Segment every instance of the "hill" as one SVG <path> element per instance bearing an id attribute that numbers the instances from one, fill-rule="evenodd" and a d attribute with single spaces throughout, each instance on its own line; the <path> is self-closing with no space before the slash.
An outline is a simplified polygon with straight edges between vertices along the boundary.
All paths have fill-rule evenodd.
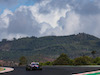
<path id="1" fill-rule="evenodd" d="M 75 35 L 63 36 L 50 36 L 40 37 L 38 38 L 33 36 L 31 37 L 26 37 L 18 39 L 15 39 L 15 38 L 11 41 L 4 39 L 0 42 L 0 59 L 11 60 L 13 60 L 18 61 L 19 57 L 24 56 L 26 56 L 29 60 L 42 61 L 51 61 L 57 57 L 62 53 L 67 53 L 70 58 L 74 58 L 79 56 L 86 55 L 91 56 L 91 51 L 96 51 L 96 56 L 100 56 L 99 54 L 100 48 L 100 39 L 92 35 L 91 35 L 84 33 L 80 33 L 76 35 L 74 34 Z"/>

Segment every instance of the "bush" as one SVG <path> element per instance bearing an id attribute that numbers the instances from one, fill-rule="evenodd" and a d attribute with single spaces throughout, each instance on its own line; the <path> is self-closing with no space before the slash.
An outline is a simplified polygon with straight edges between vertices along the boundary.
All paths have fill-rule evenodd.
<path id="1" fill-rule="evenodd" d="M 45 65 L 53 65 L 51 64 L 53 63 L 48 61 L 43 64 Z"/>
<path id="2" fill-rule="evenodd" d="M 25 56 L 21 56 L 23 57 L 20 57 L 19 62 L 19 66 L 22 65 L 26 65 L 27 64 L 27 60 Z"/>
<path id="3" fill-rule="evenodd" d="M 75 58 L 74 61 L 74 65 L 91 65 L 92 63 L 92 58 L 87 56 L 80 56 L 82 57 Z"/>
<path id="4" fill-rule="evenodd" d="M 70 59 L 66 54 L 62 53 L 53 63 L 53 65 L 69 65 L 70 61 L 71 63 Z"/>
<path id="5" fill-rule="evenodd" d="M 94 63 L 98 65 L 100 65 L 100 57 L 96 57 L 93 62 Z"/>

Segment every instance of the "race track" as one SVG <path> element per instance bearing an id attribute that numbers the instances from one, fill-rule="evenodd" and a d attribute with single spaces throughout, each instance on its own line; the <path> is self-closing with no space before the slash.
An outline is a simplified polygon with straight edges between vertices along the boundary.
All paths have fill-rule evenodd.
<path id="1" fill-rule="evenodd" d="M 3 74 L 4 75 L 72 75 L 72 73 L 75 73 L 89 71 L 96 70 L 100 69 L 100 67 L 63 67 L 57 66 L 59 67 L 55 66 L 57 67 L 43 67 L 43 70 L 41 71 L 27 71 L 26 72 L 25 67 L 15 67 L 13 72 L 11 72 Z"/>

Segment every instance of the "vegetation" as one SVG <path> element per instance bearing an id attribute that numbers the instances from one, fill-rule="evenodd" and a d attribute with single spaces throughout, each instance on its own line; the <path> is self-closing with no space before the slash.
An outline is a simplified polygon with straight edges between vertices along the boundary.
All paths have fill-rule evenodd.
<path id="1" fill-rule="evenodd" d="M 43 62 L 52 61 L 58 57 L 61 53 L 64 53 L 72 59 L 82 56 L 87 56 L 92 57 L 93 55 L 93 58 L 97 56 L 100 56 L 100 39 L 94 36 L 88 34 L 82 33 L 80 33 L 76 35 L 75 34 L 67 36 L 53 36 L 37 37 L 39 38 L 32 36 L 33 37 L 28 37 L 17 39 L 15 38 L 12 40 L 3 39 L 0 43 L 0 59 L 9 60 L 13 60 L 18 62 L 19 58 L 19 57 L 24 56 L 27 58 L 29 59 L 27 60 L 34 61 L 32 60 L 37 61 L 41 61 Z M 92 51 L 96 51 L 92 53 L 91 53 Z"/>
<path id="2" fill-rule="evenodd" d="M 100 57 L 96 57 L 93 61 L 95 64 L 100 65 Z"/>
<path id="3" fill-rule="evenodd" d="M 48 66 L 46 65 L 51 66 L 53 65 L 53 62 L 48 61 L 46 62 L 42 63 L 44 62 L 41 63 L 40 61 L 40 66 Z"/>
<path id="4" fill-rule="evenodd" d="M 70 58 L 65 54 L 63 53 L 54 61 L 53 65 L 69 65 L 70 63 Z"/>
<path id="5" fill-rule="evenodd" d="M 79 65 L 100 65 L 100 57 L 98 57 L 94 58 L 94 59 L 88 56 L 81 56 L 74 59 L 70 59 L 66 54 L 62 53 L 61 55 L 52 62 L 48 62 L 50 61 L 44 63 L 40 63 L 40 65 L 44 66 L 45 65 L 76 65 L 74 66 Z"/>
<path id="6" fill-rule="evenodd" d="M 80 56 L 82 57 L 75 58 L 74 61 L 74 65 L 92 65 L 92 58 L 87 56 Z"/>
<path id="7" fill-rule="evenodd" d="M 19 66 L 24 65 L 28 64 L 27 63 L 27 60 L 25 56 L 21 56 L 23 57 L 20 57 L 19 62 Z"/>
<path id="8" fill-rule="evenodd" d="M 95 57 L 96 51 L 92 51 L 91 53 L 93 57 L 94 59 Z"/>

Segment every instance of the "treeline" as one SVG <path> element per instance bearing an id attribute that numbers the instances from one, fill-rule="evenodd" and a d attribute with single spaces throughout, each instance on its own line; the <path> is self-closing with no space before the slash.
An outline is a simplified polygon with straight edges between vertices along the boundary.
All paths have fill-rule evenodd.
<path id="1" fill-rule="evenodd" d="M 81 56 L 74 59 L 70 59 L 67 55 L 67 54 L 62 53 L 60 56 L 53 61 L 52 62 L 48 61 L 43 63 L 40 63 L 40 65 L 45 66 L 46 65 L 50 65 L 48 66 L 53 65 L 76 65 L 74 66 L 81 65 L 100 65 L 100 57 L 95 57 L 97 58 L 86 56 Z M 20 63 L 18 64 L 23 65 L 27 64 L 27 60 L 24 56 L 20 58 Z"/>
<path id="2" fill-rule="evenodd" d="M 84 54 L 90 56 L 91 56 L 90 52 L 94 50 L 97 51 L 96 56 L 100 56 L 99 53 L 100 55 L 100 39 L 94 36 L 84 33 L 80 33 L 76 35 L 75 34 L 67 36 L 52 36 L 36 37 L 26 37 L 17 39 L 15 38 L 12 40 L 3 39 L 0 43 L 0 56 L 3 60 L 7 60 L 10 61 L 8 60 L 19 61 L 17 60 L 21 55 L 26 56 L 26 58 L 31 58 L 36 56 L 37 57 L 33 59 L 35 60 L 39 59 L 43 57 L 48 57 L 50 59 L 54 59 L 59 55 L 62 53 L 64 53 L 68 54 L 68 57 L 69 55 L 71 59 L 81 56 Z M 49 60 L 42 59 L 39 61 L 47 61 Z M 42 57 L 39 56 L 41 55 Z"/>
<path id="3" fill-rule="evenodd" d="M 34 50 L 40 50 L 44 49 L 43 50 L 46 48 L 47 49 L 53 48 L 52 47 L 56 49 L 58 48 L 56 47 L 60 47 L 59 49 L 63 47 L 65 48 L 63 49 L 70 49 L 68 48 L 69 47 L 70 47 L 71 50 L 74 50 L 77 46 L 77 44 L 83 45 L 87 45 L 87 43 L 90 47 L 91 46 L 91 42 L 92 42 L 97 45 L 99 44 L 100 46 L 100 43 L 99 41 L 99 43 L 94 43 L 98 41 L 98 40 L 100 41 L 100 40 L 100 39 L 94 36 L 88 34 L 82 33 L 80 33 L 76 35 L 75 34 L 67 36 L 50 36 L 40 37 L 38 38 L 33 36 L 31 37 L 26 37 L 18 39 L 14 38 L 12 39 L 14 40 L 10 41 L 6 39 L 2 39 L 2 41 L 0 43 L 1 50 L 6 51 L 6 49 L 13 51 L 24 51 L 31 50 L 29 51 Z M 67 45 L 69 46 L 68 47 L 67 48 Z M 73 47 L 70 46 L 73 45 Z M 92 45 L 93 47 L 93 44 Z"/>
<path id="4" fill-rule="evenodd" d="M 40 64 L 42 65 L 100 65 L 100 57 L 93 58 L 88 56 L 81 56 L 74 59 L 70 59 L 67 55 L 63 53 L 64 54 L 62 54 L 56 59 L 52 62 L 48 62 L 50 61 L 43 63 Z"/>

